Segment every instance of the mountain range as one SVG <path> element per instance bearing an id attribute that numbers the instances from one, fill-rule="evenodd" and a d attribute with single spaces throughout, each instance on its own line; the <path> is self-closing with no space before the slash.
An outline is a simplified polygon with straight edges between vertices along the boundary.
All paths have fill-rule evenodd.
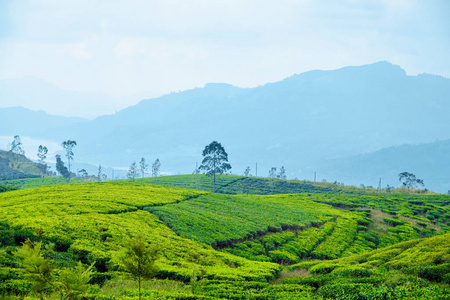
<path id="1" fill-rule="evenodd" d="M 450 157 L 444 150 L 450 138 L 450 79 L 439 76 L 426 74 L 409 77 L 401 67 L 384 62 L 329 71 L 312 71 L 292 76 L 280 81 L 253 88 L 241 88 L 221 83 L 210 83 L 203 87 L 144 100 L 115 114 L 102 116 L 93 120 L 73 119 L 62 121 L 48 121 L 52 126 L 38 127 L 31 117 L 23 118 L 24 110 L 11 119 L 0 118 L 0 135 L 24 135 L 53 141 L 76 140 L 75 161 L 125 168 L 143 156 L 150 162 L 159 157 L 163 171 L 171 174 L 190 173 L 202 159 L 201 150 L 214 139 L 221 142 L 229 155 L 233 173 L 241 174 L 247 165 L 251 167 L 251 173 L 255 175 L 255 163 L 258 163 L 258 176 L 266 176 L 270 167 L 285 166 L 289 178 L 311 179 L 315 170 L 320 178 L 352 184 L 376 185 L 380 176 L 385 184 L 398 185 L 395 172 L 414 171 L 419 178 L 423 178 L 427 187 L 446 192 L 450 187 L 450 176 L 445 175 Z M 436 148 L 440 156 L 432 157 Z M 435 163 L 426 164 L 433 158 Z"/>

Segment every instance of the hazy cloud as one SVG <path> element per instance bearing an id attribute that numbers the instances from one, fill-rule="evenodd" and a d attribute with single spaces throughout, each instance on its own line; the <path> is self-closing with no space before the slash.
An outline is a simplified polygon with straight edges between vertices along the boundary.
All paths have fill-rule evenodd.
<path id="1" fill-rule="evenodd" d="M 65 89 L 87 92 L 104 92 L 119 96 L 150 92 L 159 94 L 201 86 L 208 82 L 225 82 L 240 86 L 254 86 L 313 69 L 332 69 L 350 65 L 359 65 L 384 60 L 400 65 L 410 74 L 426 72 L 450 77 L 450 59 L 448 50 L 450 46 L 450 1 L 351 1 L 255 1 L 126 1 L 88 0 L 69 1 L 47 0 L 43 1 L 2 1 L 0 5 L 0 79 L 15 78 L 30 75 L 45 79 Z"/>

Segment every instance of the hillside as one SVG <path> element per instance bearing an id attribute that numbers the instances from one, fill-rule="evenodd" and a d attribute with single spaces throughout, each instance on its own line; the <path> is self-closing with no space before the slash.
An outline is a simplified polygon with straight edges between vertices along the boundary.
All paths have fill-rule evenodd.
<path id="1" fill-rule="evenodd" d="M 282 195 L 238 195 L 216 194 L 210 192 L 161 186 L 140 182 L 116 182 L 82 183 L 44 186 L 0 193 L 0 255 L 2 259 L 0 293 L 27 294 L 31 283 L 22 273 L 19 259 L 12 254 L 27 238 L 45 243 L 44 254 L 56 268 L 72 267 L 79 260 L 86 266 L 94 262 L 95 272 L 86 296 L 88 300 L 100 297 L 104 299 L 133 299 L 137 294 L 135 286 L 124 277 L 124 269 L 119 263 L 127 238 L 143 233 L 148 241 L 161 247 L 161 257 L 157 260 L 158 272 L 157 279 L 145 283 L 144 299 L 286 299 L 320 299 L 336 282 L 345 281 L 352 290 L 365 289 L 373 294 L 385 292 L 426 293 L 440 300 L 449 294 L 447 276 L 449 264 L 445 252 L 448 247 L 440 241 L 448 239 L 450 215 L 450 195 L 396 195 L 392 197 L 309 193 Z M 357 272 L 347 271 L 344 263 L 355 265 L 363 262 L 362 257 L 373 263 L 377 253 L 386 253 L 392 256 L 385 256 L 385 265 L 375 265 L 378 269 L 372 270 L 369 263 L 359 266 L 376 275 L 359 276 Z M 410 252 L 422 258 L 414 263 L 420 279 L 412 279 L 405 270 L 394 271 L 402 267 L 398 262 Z M 345 267 L 342 272 L 325 275 L 312 269 L 321 262 L 309 259 L 324 259 L 331 264 Z M 417 245 L 422 249 L 434 243 L 441 245 L 432 252 L 426 253 L 413 249 L 402 256 L 399 250 Z M 441 278 L 421 274 L 428 274 L 436 267 L 443 272 Z M 298 268 L 308 269 L 308 277 L 299 276 Z M 405 281 L 421 283 L 412 288 Z M 385 290 L 377 291 L 374 285 L 379 283 Z M 390 275 L 396 277 L 397 281 L 389 282 Z M 432 288 L 425 291 L 421 290 L 424 285 Z M 288 271 L 286 264 L 292 265 Z"/>
<path id="2" fill-rule="evenodd" d="M 7 151 L 0 150 L 0 180 L 7 180 L 25 178 L 41 177 L 43 173 L 40 165 L 31 161 L 23 155 L 16 154 L 11 152 Z"/>
<path id="3" fill-rule="evenodd" d="M 162 171 L 173 174 L 192 173 L 196 162 L 201 162 L 201 150 L 213 140 L 219 140 L 228 152 L 233 174 L 241 174 L 248 165 L 252 168 L 251 172 L 255 175 L 254 165 L 257 161 L 259 165 L 258 175 L 267 175 L 270 167 L 285 166 L 289 178 L 312 179 L 314 171 L 319 171 L 317 175 L 330 181 L 347 182 L 348 174 L 340 174 L 333 178 L 335 168 L 325 168 L 321 162 L 325 160 L 376 151 L 382 148 L 405 144 L 417 144 L 450 138 L 448 131 L 450 106 L 447 100 L 450 94 L 450 79 L 432 75 L 408 76 L 403 69 L 387 62 L 379 62 L 374 64 L 328 71 L 312 71 L 292 76 L 281 81 L 253 88 L 241 88 L 219 83 L 208 84 L 204 87 L 144 100 L 134 106 L 121 110 L 115 114 L 63 128 L 45 131 L 33 136 L 59 142 L 68 138 L 77 141 L 76 160 L 97 165 L 128 167 L 133 162 L 145 157 L 149 162 L 159 158 L 162 164 Z M 353 184 L 375 185 L 379 182 L 357 182 Z M 405 169 L 413 169 L 414 163 L 409 161 Z M 359 173 L 352 173 L 353 178 L 359 179 Z M 395 185 L 399 182 L 395 180 L 386 184 Z M 416 160 L 427 161 L 421 155 Z M 439 166 L 437 172 L 445 169 Z"/>
<path id="4" fill-rule="evenodd" d="M 434 141 L 435 142 L 415 145 L 403 145 L 385 148 L 375 152 L 334 160 L 325 161 L 320 165 L 318 169 L 323 171 L 322 175 L 328 178 L 339 178 L 346 183 L 358 185 L 362 183 L 371 183 L 375 185 L 381 177 L 383 182 L 392 185 L 398 185 L 398 174 L 405 171 L 413 173 L 419 178 L 423 179 L 427 189 L 443 193 L 447 193 L 450 189 L 450 179 L 447 171 L 450 167 L 450 140 Z"/>

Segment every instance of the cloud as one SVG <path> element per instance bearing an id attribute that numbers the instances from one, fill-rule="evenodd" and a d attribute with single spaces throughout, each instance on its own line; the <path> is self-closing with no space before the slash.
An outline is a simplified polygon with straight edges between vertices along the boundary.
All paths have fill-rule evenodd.
<path id="1" fill-rule="evenodd" d="M 448 52 L 450 36 L 449 1 L 391 1 L 385 0 L 305 1 L 236 1 L 185 1 L 95 0 L 61 1 L 54 0 L 36 1 L 3 1 L 0 11 L 8 11 L 0 40 L 0 79 L 21 77 L 25 75 L 35 75 L 66 89 L 85 91 L 103 91 L 119 96 L 152 91 L 159 94 L 201 86 L 208 82 L 225 82 L 240 86 L 254 86 L 313 69 L 332 69 L 350 65 L 359 65 L 384 59 L 404 67 L 409 74 L 427 72 L 450 77 L 450 61 Z"/>

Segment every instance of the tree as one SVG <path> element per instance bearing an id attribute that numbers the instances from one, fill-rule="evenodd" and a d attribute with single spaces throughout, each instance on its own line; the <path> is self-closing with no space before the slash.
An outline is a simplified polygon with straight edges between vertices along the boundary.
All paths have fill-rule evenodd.
<path id="1" fill-rule="evenodd" d="M 403 186 L 407 188 L 408 189 L 420 186 L 424 187 L 424 183 L 422 179 L 417 179 L 415 175 L 411 173 L 407 172 L 403 172 L 398 174 L 399 178 L 399 181 L 402 182 Z"/>
<path id="2" fill-rule="evenodd" d="M 205 147 L 202 153 L 203 157 L 202 163 L 199 169 L 204 171 L 207 176 L 213 175 L 214 180 L 213 183 L 213 190 L 215 193 L 216 189 L 215 188 L 216 174 L 222 174 L 226 172 L 231 169 L 231 165 L 228 162 L 228 155 L 222 145 L 216 141 L 214 141 Z"/>
<path id="3" fill-rule="evenodd" d="M 81 177 L 85 178 L 89 176 L 87 171 L 84 169 L 82 169 L 78 171 L 78 176 Z"/>
<path id="4" fill-rule="evenodd" d="M 250 172 L 250 168 L 251 167 L 247 166 L 244 172 L 244 176 L 249 177 L 247 176 L 251 176 Z"/>
<path id="5" fill-rule="evenodd" d="M 31 288 L 34 293 L 40 293 L 40 299 L 44 299 L 44 293 L 58 287 L 61 294 L 61 299 L 79 299 L 80 296 L 87 291 L 88 283 L 92 277 L 92 269 L 95 263 L 94 261 L 86 270 L 83 266 L 80 261 L 75 268 L 64 268 L 58 272 L 55 272 L 56 267 L 52 265 L 52 260 L 43 256 L 42 241 L 35 244 L 28 238 L 14 254 L 21 259 L 20 264 L 25 270 L 26 276 L 33 284 Z M 51 253 L 52 249 L 47 245 L 44 249 Z"/>
<path id="6" fill-rule="evenodd" d="M 142 157 L 139 164 L 140 166 L 140 170 L 143 178 L 145 173 L 146 171 L 147 173 L 148 167 L 149 166 L 146 162 L 146 161 L 144 157 Z"/>
<path id="7" fill-rule="evenodd" d="M 65 178 L 65 179 L 70 180 L 70 173 L 62 160 L 60 155 L 56 155 L 56 169 L 59 174 Z"/>
<path id="8" fill-rule="evenodd" d="M 20 136 L 15 134 L 14 139 L 11 144 L 10 152 L 22 155 L 25 155 L 25 150 L 24 152 L 23 147 Z"/>
<path id="9" fill-rule="evenodd" d="M 130 166 L 129 170 L 127 174 L 127 177 L 133 181 L 135 180 L 135 179 L 138 175 L 138 170 L 136 162 L 133 162 Z"/>
<path id="10" fill-rule="evenodd" d="M 102 177 L 102 167 L 100 164 L 98 168 L 98 173 L 97 177 L 98 181 L 101 181 Z"/>
<path id="11" fill-rule="evenodd" d="M 62 269 L 59 273 L 59 284 L 61 295 L 65 295 L 65 298 L 72 299 L 80 299 L 80 296 L 86 292 L 88 288 L 88 283 L 91 279 L 93 274 L 92 270 L 95 263 L 94 261 L 86 270 L 80 261 L 74 268 L 66 268 Z"/>
<path id="12" fill-rule="evenodd" d="M 68 168 L 70 174 L 70 168 L 71 164 L 70 161 L 73 160 L 74 153 L 73 152 L 73 148 L 78 145 L 77 144 L 76 141 L 69 140 L 65 141 L 61 144 L 62 146 L 66 151 L 66 156 L 68 160 Z"/>
<path id="13" fill-rule="evenodd" d="M 269 178 L 273 179 L 276 178 L 276 173 L 277 169 L 276 167 L 272 167 L 269 171 Z"/>
<path id="14" fill-rule="evenodd" d="M 26 273 L 26 277 L 33 283 L 31 288 L 33 292 L 40 294 L 40 299 L 44 299 L 44 292 L 50 290 L 54 285 L 54 277 L 53 275 L 55 267 L 50 264 L 50 258 L 44 258 L 41 248 L 43 243 L 39 242 L 35 244 L 28 238 L 23 244 L 14 254 L 19 257 L 23 259 L 19 262 L 24 268 Z"/>
<path id="15" fill-rule="evenodd" d="M 273 179 L 272 180 L 272 195 L 274 192 L 275 183 L 275 179 L 277 176 L 276 171 L 277 173 L 277 168 L 275 167 L 271 167 L 271 169 L 269 171 L 269 178 Z"/>
<path id="16" fill-rule="evenodd" d="M 155 267 L 155 262 L 158 258 L 158 254 L 160 250 L 159 246 L 155 245 L 149 245 L 147 244 L 143 235 L 138 235 L 138 236 L 128 241 L 125 252 L 121 260 L 123 266 L 130 274 L 132 278 L 138 281 L 139 291 L 139 299 L 141 299 L 141 283 L 142 279 L 146 279 L 151 278 L 156 275 L 158 270 L 156 266 Z"/>
<path id="17" fill-rule="evenodd" d="M 39 145 L 41 146 L 38 147 L 38 151 L 37 155 L 39 159 L 39 165 L 41 170 L 44 176 L 47 172 L 47 165 L 45 162 L 45 160 L 47 157 L 48 150 L 46 146 Z"/>
<path id="18" fill-rule="evenodd" d="M 158 157 L 152 165 L 152 176 L 154 177 L 158 177 L 159 175 L 159 170 L 161 167 L 161 161 L 160 163 L 159 159 Z"/>
<path id="19" fill-rule="evenodd" d="M 45 160 L 47 157 L 48 150 L 46 146 L 39 145 L 41 146 L 38 147 L 38 151 L 37 155 L 39 159 L 39 163 L 41 164 L 45 164 Z"/>
<path id="20" fill-rule="evenodd" d="M 152 165 L 152 176 L 155 177 L 159 176 L 159 175 L 161 164 L 159 160 L 160 159 L 156 159 L 154 163 Z"/>
<path id="21" fill-rule="evenodd" d="M 278 175 L 277 174 L 277 178 L 284 180 L 286 180 L 287 176 L 286 178 L 286 172 L 284 167 L 283 165 L 280 169 L 280 171 Z"/>

